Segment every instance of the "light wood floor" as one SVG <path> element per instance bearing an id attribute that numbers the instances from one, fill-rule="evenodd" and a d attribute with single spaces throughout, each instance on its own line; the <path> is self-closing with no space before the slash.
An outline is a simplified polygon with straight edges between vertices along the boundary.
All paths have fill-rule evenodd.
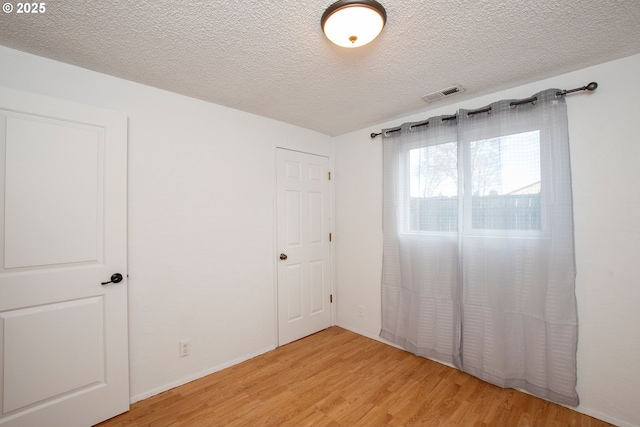
<path id="1" fill-rule="evenodd" d="M 512 389 L 501 389 L 454 369 L 336 327 L 326 330 L 224 370 L 134 404 L 129 412 L 102 423 L 99 427 L 134 426 L 346 426 L 474 426 L 483 427 L 518 426 L 610 426 L 604 422 Z"/>

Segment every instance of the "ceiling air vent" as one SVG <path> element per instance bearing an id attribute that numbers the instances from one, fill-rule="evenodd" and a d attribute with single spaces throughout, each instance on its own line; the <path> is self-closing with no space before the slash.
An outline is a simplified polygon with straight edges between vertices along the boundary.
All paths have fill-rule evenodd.
<path id="1" fill-rule="evenodd" d="M 424 101 L 429 102 L 433 102 L 448 96 L 451 96 L 455 94 L 463 92 L 465 90 L 459 85 L 455 85 L 450 87 L 425 95 L 421 97 Z"/>

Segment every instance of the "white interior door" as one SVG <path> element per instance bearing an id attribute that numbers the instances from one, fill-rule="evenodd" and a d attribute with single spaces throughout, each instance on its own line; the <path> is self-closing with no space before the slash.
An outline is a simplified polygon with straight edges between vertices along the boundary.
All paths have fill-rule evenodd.
<path id="1" fill-rule="evenodd" d="M 278 258 L 278 319 L 279 345 L 283 345 L 329 327 L 331 323 L 330 282 L 331 267 L 330 258 L 330 189 L 328 171 L 328 158 L 279 148 L 277 156 L 277 236 Z"/>
<path id="2" fill-rule="evenodd" d="M 89 426 L 129 409 L 128 358 L 126 221 L 127 118 L 121 114 L 0 87 L 0 426 Z M 123 281 L 104 285 L 116 272 L 123 276 Z"/>

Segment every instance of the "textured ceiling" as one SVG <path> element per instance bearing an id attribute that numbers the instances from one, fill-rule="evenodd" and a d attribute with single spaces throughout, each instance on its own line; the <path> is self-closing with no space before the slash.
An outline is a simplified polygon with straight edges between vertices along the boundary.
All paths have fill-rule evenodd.
<path id="1" fill-rule="evenodd" d="M 427 108 L 421 96 L 459 83 L 467 90 L 452 99 L 457 100 L 549 77 L 640 52 L 640 0 L 380 0 L 387 10 L 387 25 L 377 40 L 359 49 L 343 49 L 328 42 L 320 28 L 320 17 L 332 0 L 233 0 L 216 0 L 179 2 L 164 0 L 109 1 L 83 0 L 47 1 L 45 14 L 24 15 L 0 13 L 0 41 L 2 45 L 311 129 L 335 136 Z M 576 82 L 577 87 L 588 82 Z"/>

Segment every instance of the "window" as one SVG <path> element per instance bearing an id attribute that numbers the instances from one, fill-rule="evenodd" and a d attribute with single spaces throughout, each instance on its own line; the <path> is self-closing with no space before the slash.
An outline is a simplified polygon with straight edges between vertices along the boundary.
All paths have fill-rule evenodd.
<path id="1" fill-rule="evenodd" d="M 458 210 L 458 182 L 457 159 L 457 142 L 451 142 L 437 145 L 417 148 L 409 150 L 409 232 L 457 232 Z"/>
<path id="2" fill-rule="evenodd" d="M 542 230 L 540 146 L 538 130 L 470 142 L 468 148 L 466 195 L 465 201 L 471 210 L 471 230 Z"/>
<path id="3" fill-rule="evenodd" d="M 465 198 L 465 208 L 470 210 L 470 230 L 479 232 L 515 230 L 542 231 L 541 171 L 540 158 L 540 132 L 536 130 L 492 138 L 473 141 L 465 146 L 464 175 L 466 179 L 463 191 Z M 456 232 L 458 228 L 459 202 L 458 193 L 459 155 L 457 142 L 449 142 L 436 145 L 409 149 L 407 157 L 408 165 L 408 233 Z"/>

